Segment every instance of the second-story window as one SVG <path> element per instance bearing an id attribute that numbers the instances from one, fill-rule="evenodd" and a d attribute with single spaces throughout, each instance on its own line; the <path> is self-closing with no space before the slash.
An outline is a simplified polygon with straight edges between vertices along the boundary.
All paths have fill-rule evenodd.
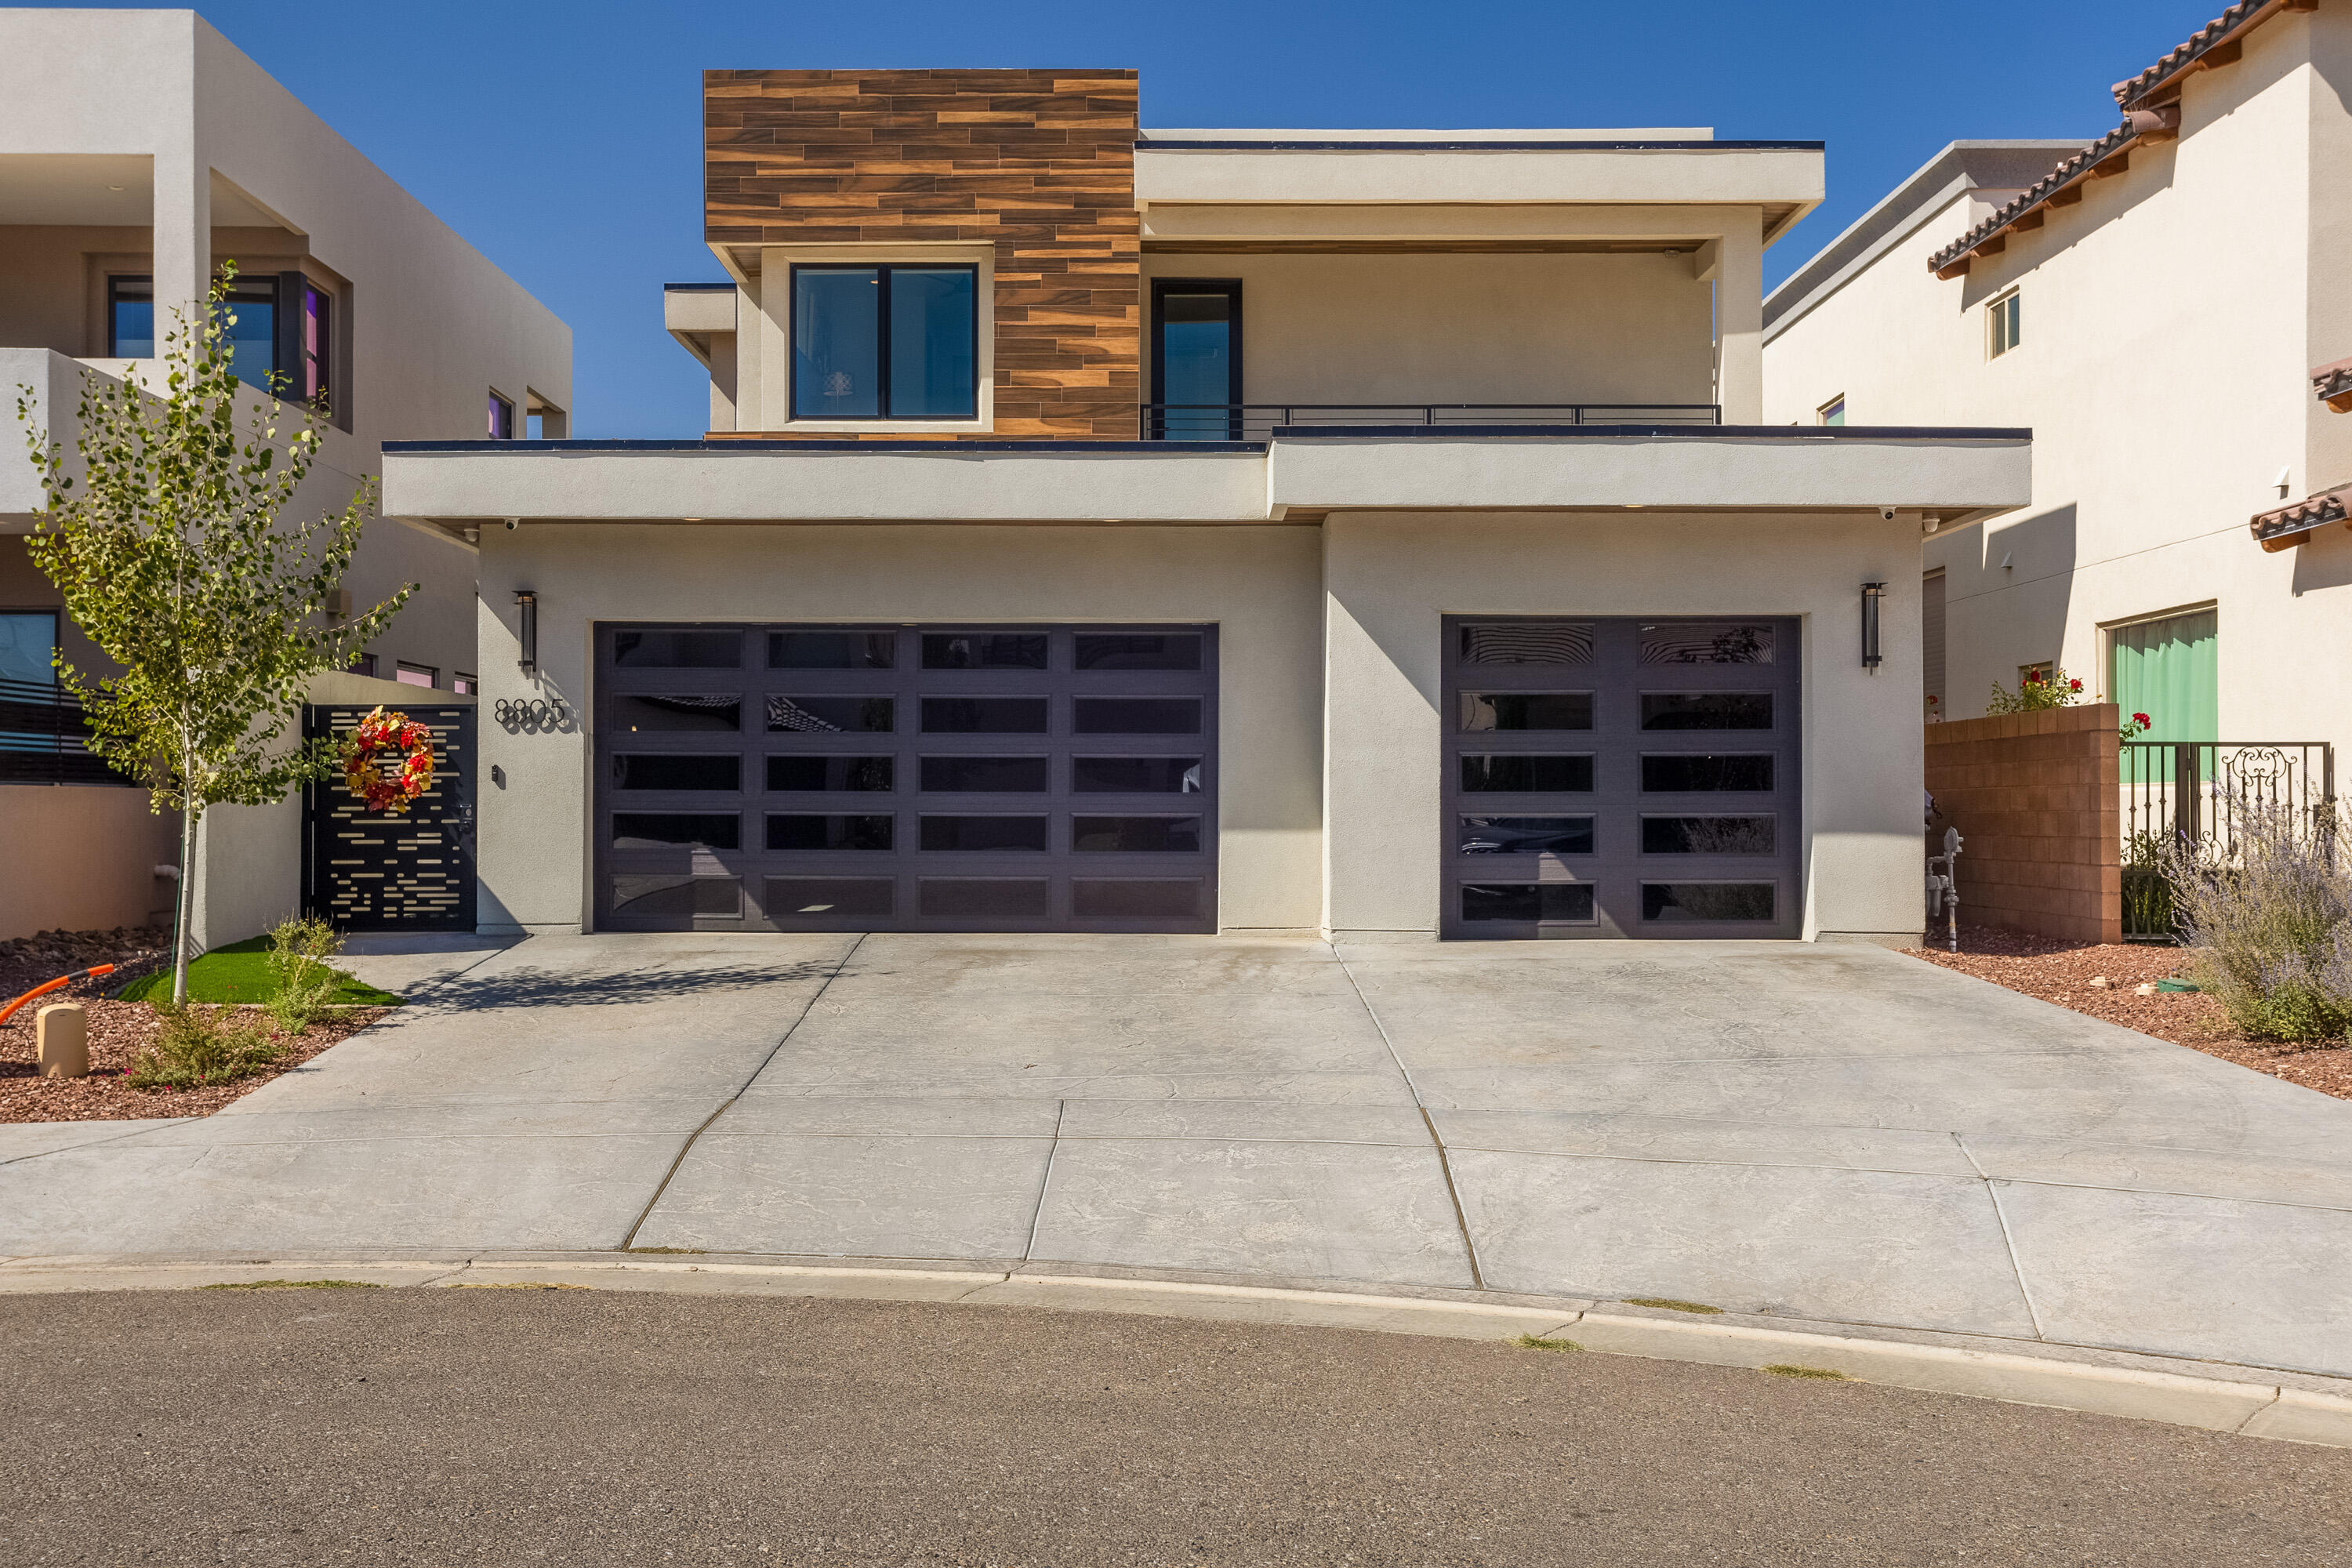
<path id="1" fill-rule="evenodd" d="M 1846 399 L 1841 395 L 1820 406 L 1817 412 L 1817 424 L 1823 426 L 1843 426 L 1846 422 Z"/>
<path id="2" fill-rule="evenodd" d="M 155 344 L 152 279 L 145 276 L 116 276 L 108 278 L 107 358 L 153 358 Z"/>
<path id="3" fill-rule="evenodd" d="M 2013 289 L 1991 302 L 1988 308 L 1988 358 L 1998 358 L 2018 348 L 2021 341 L 2021 296 L 2018 290 Z"/>
<path id="4" fill-rule="evenodd" d="M 515 404 L 493 390 L 488 394 L 487 431 L 488 438 L 496 440 L 513 439 L 515 433 Z"/>
<path id="5" fill-rule="evenodd" d="M 222 312 L 234 375 L 257 389 L 291 401 L 317 402 L 332 395 L 332 294 L 301 271 L 236 279 L 230 287 Z M 151 358 L 156 353 L 153 290 L 152 276 L 111 276 L 108 280 L 108 358 Z"/>
<path id="6" fill-rule="evenodd" d="M 971 266 L 882 265 L 860 266 L 795 266 L 792 279 L 792 417 L 802 419 L 968 419 L 977 417 L 978 268 Z"/>

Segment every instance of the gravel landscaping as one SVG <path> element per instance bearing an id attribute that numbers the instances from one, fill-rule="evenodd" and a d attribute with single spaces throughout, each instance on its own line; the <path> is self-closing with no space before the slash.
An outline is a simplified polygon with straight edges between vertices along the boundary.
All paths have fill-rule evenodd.
<path id="1" fill-rule="evenodd" d="M 0 943 L 0 1005 L 44 981 L 98 963 L 114 963 L 117 973 L 47 994 L 24 1007 L 0 1029 L 0 1122 L 16 1122 L 194 1117 L 211 1114 L 376 1021 L 387 1009 L 363 1006 L 335 1009 L 289 1042 L 287 1055 L 267 1069 L 228 1083 L 190 1089 L 135 1088 L 122 1080 L 131 1062 L 154 1038 L 158 1023 L 146 1003 L 108 1000 L 105 994 L 168 961 L 169 931 L 150 928 L 120 928 L 112 931 L 45 932 Z M 37 1077 L 37 1020 L 39 1008 L 66 999 L 79 1002 L 88 1009 L 91 1073 L 83 1079 L 47 1079 Z"/>
<path id="2" fill-rule="evenodd" d="M 2295 1046 L 2248 1040 L 2235 1032 L 2215 1001 L 2198 993 L 2137 994 L 2138 986 L 2181 974 L 2189 956 L 2179 947 L 2152 944 L 2081 944 L 2002 929 L 1962 925 L 1958 954 L 1936 947 L 1909 950 L 1914 956 L 2335 1097 L 2352 1100 L 2352 1045 Z"/>

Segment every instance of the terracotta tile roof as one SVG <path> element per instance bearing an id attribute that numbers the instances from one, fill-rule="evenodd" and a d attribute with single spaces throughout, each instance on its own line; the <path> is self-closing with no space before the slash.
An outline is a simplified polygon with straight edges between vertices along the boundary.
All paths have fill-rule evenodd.
<path id="1" fill-rule="evenodd" d="M 2315 529 L 2352 520 L 2352 484 L 2285 506 L 2254 515 L 2250 521 L 2250 531 L 2266 552 L 2278 552 L 2301 544 Z"/>
<path id="2" fill-rule="evenodd" d="M 2036 228 L 2042 220 L 2032 216 L 2047 206 L 2071 205 L 2066 194 L 2095 172 L 2118 173 L 2136 144 L 2176 139 L 2179 123 L 2179 93 L 2181 81 L 2195 72 L 2239 59 L 2244 37 L 2262 24 L 2283 13 L 2315 11 L 2319 0 L 2241 0 L 2147 69 L 2112 88 L 2115 100 L 2126 115 L 2122 125 L 2063 163 L 2040 182 L 1931 258 L 1928 266 L 1942 278 L 1964 274 L 1972 257 L 1999 253 L 2011 228 Z"/>
<path id="3" fill-rule="evenodd" d="M 2064 205 L 2080 197 L 2064 195 L 2111 164 L 2142 142 L 2170 139 L 2177 132 L 2178 110 L 2145 111 L 2126 117 L 2116 129 L 2060 163 L 2053 171 L 1930 258 L 1927 266 L 1940 276 L 1957 276 L 1974 255 L 1996 253 L 2006 246 L 2002 237 L 2028 215 L 2054 205 Z"/>
<path id="4" fill-rule="evenodd" d="M 2118 107 L 2129 110 L 2176 87 L 2180 79 L 2196 70 L 2235 61 L 2247 33 L 2282 12 L 2315 10 L 2317 0 L 2243 0 L 2222 13 L 2150 67 L 2132 78 L 2115 84 L 2111 89 Z"/>
<path id="5" fill-rule="evenodd" d="M 2352 359 L 2345 359 L 2314 368 L 2309 374 L 2315 396 L 2337 412 L 2352 412 Z"/>

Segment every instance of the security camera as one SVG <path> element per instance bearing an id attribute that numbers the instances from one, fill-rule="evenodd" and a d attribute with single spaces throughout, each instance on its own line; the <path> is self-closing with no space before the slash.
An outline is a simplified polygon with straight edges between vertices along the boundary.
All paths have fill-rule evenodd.
<path id="1" fill-rule="evenodd" d="M 1890 505 L 1879 507 L 1879 511 L 1882 521 L 1891 521 L 1895 520 L 1896 513 L 1896 509 Z"/>
<path id="2" fill-rule="evenodd" d="M 519 528 L 520 518 L 509 517 L 504 520 L 504 526 L 507 531 L 515 531 Z"/>

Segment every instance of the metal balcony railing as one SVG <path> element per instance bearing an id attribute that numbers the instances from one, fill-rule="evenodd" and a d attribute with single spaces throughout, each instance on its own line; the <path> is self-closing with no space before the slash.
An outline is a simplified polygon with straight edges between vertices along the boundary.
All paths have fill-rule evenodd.
<path id="1" fill-rule="evenodd" d="M 1423 426 L 1436 431 L 1448 426 L 1654 425 L 1709 426 L 1721 424 L 1720 405 L 1692 404 L 1148 404 L 1143 406 L 1143 432 L 1147 440 L 1265 440 L 1276 428 L 1308 429 L 1318 426 Z"/>
<path id="2" fill-rule="evenodd" d="M 89 749 L 81 705 L 53 683 L 0 679 L 0 784 L 131 785 L 135 782 L 116 772 Z"/>

